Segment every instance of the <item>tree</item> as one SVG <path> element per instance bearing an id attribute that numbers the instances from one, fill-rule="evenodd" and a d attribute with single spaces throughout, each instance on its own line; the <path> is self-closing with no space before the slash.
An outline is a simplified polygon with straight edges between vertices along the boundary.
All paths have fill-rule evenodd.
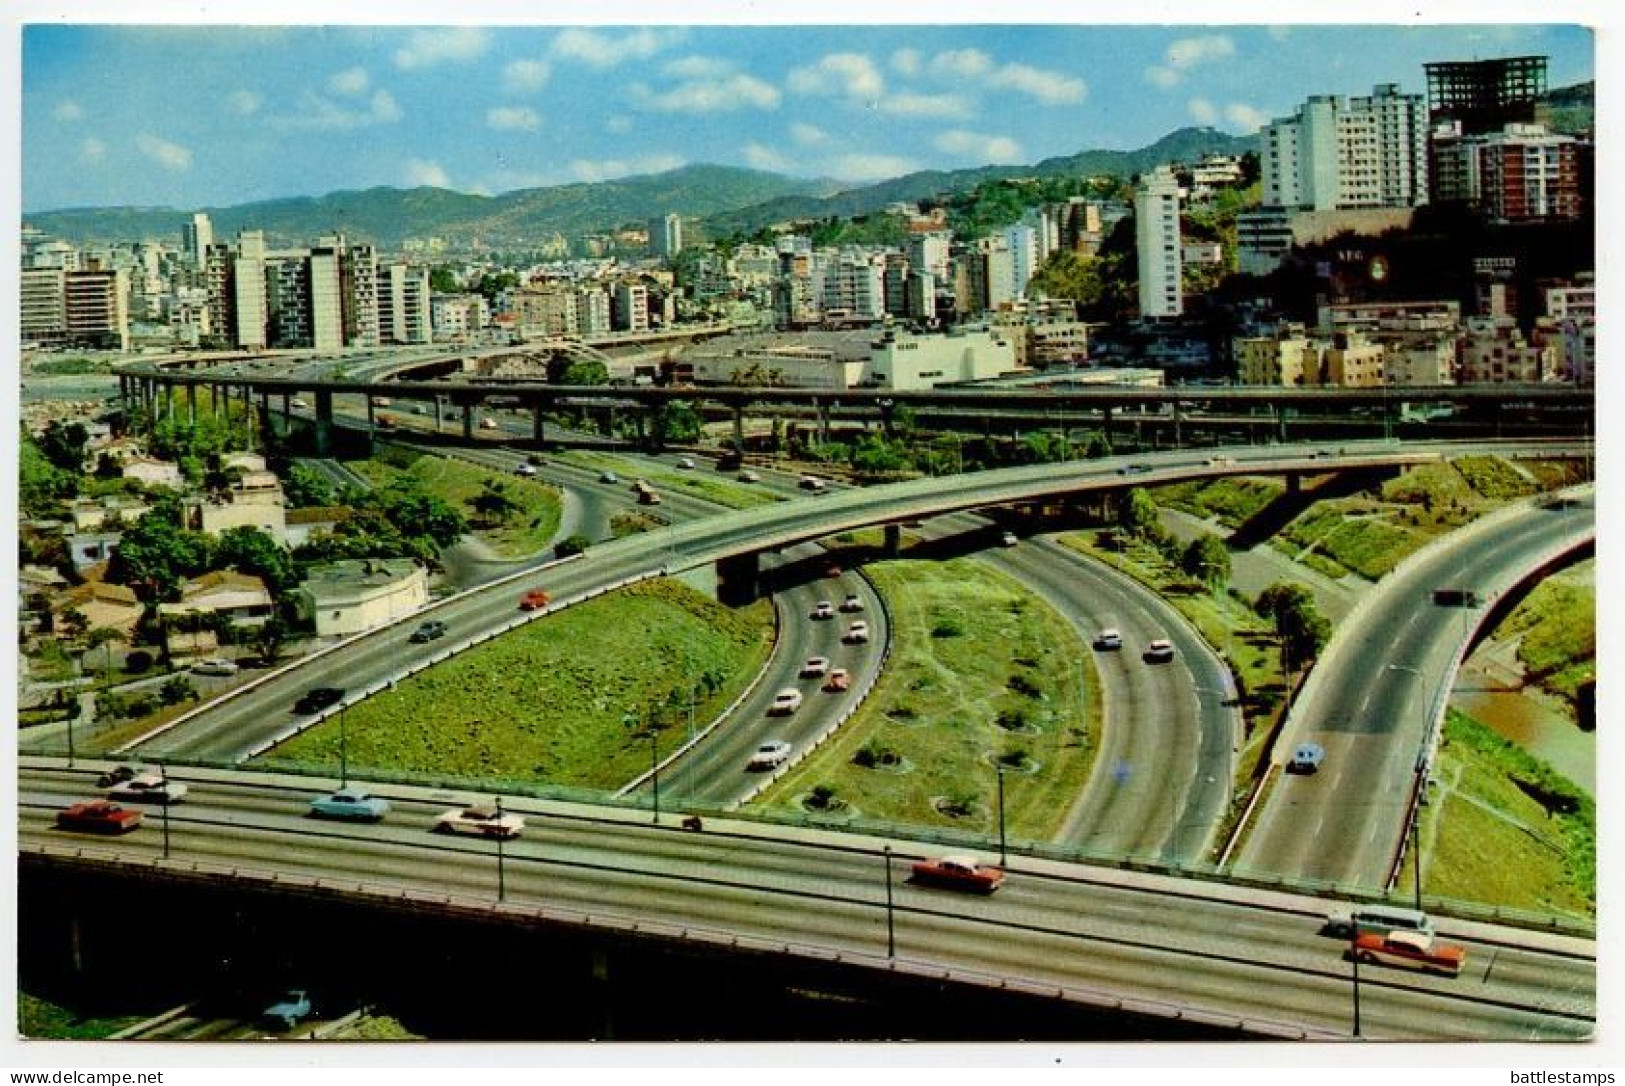
<path id="1" fill-rule="evenodd" d="M 151 508 L 123 533 L 119 547 L 112 560 L 109 579 L 133 587 L 148 600 L 170 600 L 177 598 L 181 582 L 210 569 L 211 547 L 208 536 L 180 527 L 179 506 L 174 501 L 163 501 Z"/>
<path id="2" fill-rule="evenodd" d="M 71 473 L 56 467 L 30 435 L 23 431 L 20 438 L 18 472 L 20 506 L 26 513 L 38 515 L 52 512 L 59 501 L 77 494 L 79 483 L 77 472 Z"/>
<path id="3" fill-rule="evenodd" d="M 424 539 L 441 548 L 454 544 L 467 530 L 466 520 L 455 508 L 443 500 L 423 492 L 414 485 L 395 484 L 372 494 L 377 507 L 404 537 Z"/>
<path id="4" fill-rule="evenodd" d="M 590 359 L 570 359 L 557 356 L 549 366 L 549 380 L 557 384 L 586 386 L 608 384 L 609 376 L 607 366 L 602 362 Z"/>
<path id="5" fill-rule="evenodd" d="M 288 626 L 279 615 L 271 615 L 254 633 L 253 646 L 265 664 L 270 665 L 275 662 L 288 635 Z"/>
<path id="6" fill-rule="evenodd" d="M 1312 593 L 1302 585 L 1278 582 L 1263 590 L 1254 606 L 1259 614 L 1273 621 L 1290 669 L 1316 657 L 1330 636 L 1330 622 L 1319 613 Z"/>
<path id="7" fill-rule="evenodd" d="M 1143 488 L 1137 487 L 1130 489 L 1120 505 L 1119 524 L 1124 531 L 1135 537 L 1153 539 L 1160 534 L 1159 508 L 1149 492 Z"/>
<path id="8" fill-rule="evenodd" d="M 191 681 L 185 675 L 176 675 L 163 682 L 159 689 L 159 699 L 163 705 L 177 705 L 197 698 L 197 692 Z"/>
<path id="9" fill-rule="evenodd" d="M 455 274 L 449 266 L 438 265 L 431 268 L 430 273 L 430 288 L 432 293 L 439 294 L 455 294 L 460 293 L 461 289 Z"/>
<path id="10" fill-rule="evenodd" d="M 106 646 L 107 650 L 103 661 L 103 672 L 104 678 L 112 671 L 111 646 L 113 642 L 123 642 L 128 639 L 123 631 L 109 627 L 98 627 L 89 631 L 85 638 L 85 654 L 88 655 L 99 647 Z"/>
<path id="11" fill-rule="evenodd" d="M 307 465 L 295 463 L 283 475 L 283 491 L 289 507 L 296 508 L 321 507 L 331 505 L 334 499 L 334 488 L 327 478 Z"/>
<path id="12" fill-rule="evenodd" d="M 50 463 L 61 471 L 76 475 L 82 473 L 88 441 L 88 432 L 83 424 L 75 422 L 64 423 L 54 419 L 49 422 L 39 438 L 39 449 Z"/>
<path id="13" fill-rule="evenodd" d="M 702 432 L 702 420 L 698 412 L 692 404 L 684 402 L 673 402 L 662 405 L 659 410 L 656 425 L 668 440 L 683 443 L 693 443 L 698 441 Z"/>
<path id="14" fill-rule="evenodd" d="M 1036 430 L 1025 433 L 1022 440 L 1022 456 L 1024 461 L 1032 463 L 1057 463 L 1066 461 L 1068 445 L 1064 435 L 1053 431 Z"/>
<path id="15" fill-rule="evenodd" d="M 214 565 L 234 569 L 241 573 L 262 578 L 273 594 L 280 598 L 298 587 L 299 575 L 290 553 L 270 535 L 252 526 L 238 526 L 222 531 L 215 548 Z"/>
<path id="16" fill-rule="evenodd" d="M 484 488 L 479 494 L 467 499 L 477 515 L 486 520 L 504 523 L 519 509 L 519 504 L 506 494 L 504 484 L 487 479 L 484 483 Z"/>
<path id="17" fill-rule="evenodd" d="M 554 553 L 557 558 L 564 558 L 585 552 L 590 542 L 586 536 L 577 533 L 569 536 L 554 544 Z"/>
<path id="18" fill-rule="evenodd" d="M 1216 535 L 1203 534 L 1189 544 L 1182 556 L 1181 567 L 1188 575 L 1204 583 L 1213 592 L 1221 592 L 1229 580 L 1232 569 L 1230 553 L 1222 540 Z"/>

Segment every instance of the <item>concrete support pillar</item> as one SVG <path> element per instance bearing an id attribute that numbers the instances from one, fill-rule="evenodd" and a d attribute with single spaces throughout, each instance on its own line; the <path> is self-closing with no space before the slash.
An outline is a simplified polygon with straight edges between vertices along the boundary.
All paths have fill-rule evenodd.
<path id="1" fill-rule="evenodd" d="M 543 405 L 537 402 L 532 409 L 533 432 L 532 437 L 537 446 L 545 443 L 545 423 Z"/>
<path id="2" fill-rule="evenodd" d="M 317 457 L 324 457 L 330 454 L 332 446 L 333 412 L 332 392 L 325 390 L 316 390 L 315 398 L 314 450 Z"/>
<path id="3" fill-rule="evenodd" d="M 442 426 L 442 402 L 437 395 L 433 403 L 435 431 L 438 435 Z"/>
<path id="4" fill-rule="evenodd" d="M 1109 406 L 1104 406 L 1101 411 L 1101 431 L 1109 456 L 1112 445 L 1111 436 L 1113 414 L 1113 409 Z"/>
<path id="5" fill-rule="evenodd" d="M 463 438 L 468 441 L 472 441 L 474 436 L 474 409 L 472 403 L 464 403 L 462 407 L 462 426 Z"/>
<path id="6" fill-rule="evenodd" d="M 197 422 L 197 386 L 190 383 L 187 387 L 187 413 L 189 426 L 195 427 Z"/>
<path id="7" fill-rule="evenodd" d="M 886 555 L 890 557 L 897 557 L 901 551 L 901 526 L 896 524 L 886 524 L 883 530 L 883 548 Z"/>
<path id="8" fill-rule="evenodd" d="M 719 601 L 729 606 L 741 606 L 755 600 L 760 595 L 760 569 L 759 556 L 755 551 L 719 560 L 716 566 L 717 578 L 717 594 Z"/>
<path id="9" fill-rule="evenodd" d="M 1173 408 L 1173 447 L 1178 448 L 1182 447 L 1182 427 L 1183 415 L 1179 405 L 1176 401 Z"/>
<path id="10" fill-rule="evenodd" d="M 1294 472 L 1286 474 L 1286 490 L 1289 495 L 1296 495 L 1300 493 L 1301 489 L 1302 477 L 1300 473 Z"/>
<path id="11" fill-rule="evenodd" d="M 376 423 L 375 410 L 372 396 L 369 395 L 364 398 L 366 406 L 366 421 L 369 434 L 376 430 Z"/>
<path id="12" fill-rule="evenodd" d="M 270 417 L 269 400 L 269 393 L 262 389 L 260 393 L 260 400 L 257 419 L 260 436 L 260 445 L 261 451 L 267 451 L 271 445 L 269 440 L 272 423 Z"/>
<path id="13" fill-rule="evenodd" d="M 735 450 L 742 454 L 744 450 L 744 409 L 741 405 L 734 409 L 733 416 L 733 437 Z"/>
<path id="14" fill-rule="evenodd" d="M 244 418 L 244 433 L 246 446 L 250 449 L 254 448 L 255 441 L 256 421 L 252 403 L 253 388 L 246 383 L 241 386 L 242 407 Z"/>

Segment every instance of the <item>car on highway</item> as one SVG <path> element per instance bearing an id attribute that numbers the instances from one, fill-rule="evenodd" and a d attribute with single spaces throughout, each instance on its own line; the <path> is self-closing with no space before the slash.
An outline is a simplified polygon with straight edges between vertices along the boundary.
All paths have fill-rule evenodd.
<path id="1" fill-rule="evenodd" d="M 66 830 L 114 835 L 131 832 L 141 824 L 143 816 L 142 811 L 129 809 L 107 800 L 92 800 L 73 804 L 57 813 L 55 823 L 58 828 Z"/>
<path id="2" fill-rule="evenodd" d="M 827 490 L 827 484 L 820 478 L 813 476 L 803 476 L 798 480 L 798 485 L 801 489 L 816 493 L 821 493 Z"/>
<path id="3" fill-rule="evenodd" d="M 1096 650 L 1105 651 L 1121 650 L 1123 643 L 1123 638 L 1121 632 L 1115 628 L 1105 628 L 1098 632 L 1093 641 L 1093 646 Z"/>
<path id="4" fill-rule="evenodd" d="M 293 1029 L 299 1022 L 309 1017 L 314 1012 L 307 991 L 294 989 L 287 991 L 273 1004 L 265 1009 L 261 1015 L 261 1023 L 270 1028 L 286 1031 Z"/>
<path id="5" fill-rule="evenodd" d="M 919 861 L 912 865 L 912 876 L 914 881 L 962 891 L 990 894 L 999 888 L 1005 877 L 1001 869 L 983 864 L 973 857 L 965 855 L 950 855 L 938 858 Z"/>
<path id="6" fill-rule="evenodd" d="M 138 767 L 125 764 L 98 775 L 97 782 L 98 787 L 106 788 L 129 780 L 143 771 Z"/>
<path id="7" fill-rule="evenodd" d="M 843 642 L 849 644 L 855 644 L 868 643 L 870 636 L 869 627 L 867 621 L 855 621 L 850 624 L 842 637 Z"/>
<path id="8" fill-rule="evenodd" d="M 312 688 L 304 693 L 295 703 L 294 712 L 302 714 L 309 714 L 318 712 L 342 701 L 345 694 L 344 688 L 322 686 Z"/>
<path id="9" fill-rule="evenodd" d="M 304 409 L 309 407 L 309 402 L 300 397 L 295 397 L 290 401 L 290 405 L 294 408 Z"/>
<path id="10" fill-rule="evenodd" d="M 521 463 L 514 468 L 514 474 L 521 477 L 534 477 L 538 474 L 537 469 L 534 465 L 527 463 Z"/>
<path id="11" fill-rule="evenodd" d="M 165 805 L 180 802 L 188 792 L 186 784 L 169 781 L 163 774 L 148 771 L 138 774 L 127 780 L 114 784 L 108 791 L 108 799 L 130 802 L 151 802 Z"/>
<path id="12" fill-rule="evenodd" d="M 821 677 L 828 673 L 831 661 L 826 657 L 820 656 L 815 656 L 807 659 L 801 668 L 799 677 L 806 678 Z"/>
<path id="13" fill-rule="evenodd" d="M 540 454 L 534 453 L 529 453 L 525 459 L 525 463 L 536 467 L 545 466 L 545 460 Z"/>
<path id="14" fill-rule="evenodd" d="M 753 470 L 745 470 L 739 472 L 736 478 L 738 481 L 748 483 L 756 483 L 760 481 L 761 477 L 759 473 Z"/>
<path id="15" fill-rule="evenodd" d="M 1142 655 L 1144 661 L 1150 663 L 1158 663 L 1169 662 L 1174 659 L 1175 651 L 1172 642 L 1166 639 L 1155 639 L 1149 642 Z"/>
<path id="16" fill-rule="evenodd" d="M 545 608 L 550 602 L 550 594 L 544 590 L 530 590 L 522 595 L 518 606 L 521 611 L 530 611 Z"/>
<path id="17" fill-rule="evenodd" d="M 775 768 L 787 760 L 792 750 L 791 744 L 781 740 L 771 740 L 761 744 L 751 755 L 746 767 L 751 770 L 763 770 Z"/>
<path id="18" fill-rule="evenodd" d="M 376 822 L 381 820 L 390 809 L 389 802 L 356 787 L 347 787 L 309 801 L 309 812 L 313 817 L 349 821 Z"/>
<path id="19" fill-rule="evenodd" d="M 238 674 L 239 666 L 233 661 L 228 659 L 215 657 L 199 660 L 192 664 L 189 670 L 194 674 L 205 676 L 229 677 Z"/>
<path id="20" fill-rule="evenodd" d="M 788 715 L 794 713 L 802 703 L 803 697 L 799 690 L 791 688 L 782 689 L 776 693 L 768 710 L 769 715 Z"/>
<path id="21" fill-rule="evenodd" d="M 650 487 L 639 491 L 637 497 L 638 504 L 648 506 L 660 505 L 662 500 L 658 493 Z"/>
<path id="22" fill-rule="evenodd" d="M 499 806 L 487 804 L 477 804 L 446 811 L 437 817 L 432 827 L 432 832 L 444 834 L 458 834 L 491 838 L 511 839 L 519 836 L 523 829 L 524 823 L 523 817 L 510 811 L 502 811 Z"/>
<path id="23" fill-rule="evenodd" d="M 1119 475 L 1130 475 L 1148 473 L 1153 469 L 1150 465 L 1141 463 L 1133 463 L 1125 466 L 1119 469 Z"/>
<path id="24" fill-rule="evenodd" d="M 1309 742 L 1298 744 L 1287 764 L 1287 773 L 1315 773 L 1325 760 L 1325 750 L 1320 744 Z"/>
<path id="25" fill-rule="evenodd" d="M 850 674 L 845 668 L 835 668 L 830 671 L 822 687 L 825 692 L 842 692 L 848 690 L 850 686 Z"/>
<path id="26" fill-rule="evenodd" d="M 489 417 L 485 417 L 480 420 L 479 425 L 481 429 L 488 430 L 495 430 L 499 428 L 497 421 L 493 418 Z"/>
<path id="27" fill-rule="evenodd" d="M 814 620 L 823 620 L 832 619 L 836 613 L 833 606 L 828 600 L 822 600 L 817 602 L 809 613 L 809 617 Z"/>
<path id="28" fill-rule="evenodd" d="M 601 483 L 612 484 L 618 484 L 620 480 L 616 472 L 605 470 L 599 474 L 598 479 Z"/>
<path id="29" fill-rule="evenodd" d="M 1228 466 L 1233 466 L 1236 462 L 1234 458 L 1229 456 L 1214 456 L 1208 458 L 1204 461 L 1204 465 L 1209 467 Z"/>
<path id="30" fill-rule="evenodd" d="M 1355 936 L 1351 950 L 1360 962 L 1385 964 L 1448 976 L 1458 976 L 1465 963 L 1467 950 L 1459 945 L 1443 943 L 1423 932 L 1401 930 L 1386 933 L 1362 932 Z"/>
<path id="31" fill-rule="evenodd" d="M 865 606 L 861 598 L 855 594 L 848 594 L 840 605 L 839 610 L 844 613 L 859 613 L 865 610 Z"/>
<path id="32" fill-rule="evenodd" d="M 676 466 L 680 469 L 693 469 L 695 466 L 695 462 L 692 457 L 682 456 L 676 462 Z"/>
<path id="33" fill-rule="evenodd" d="M 1000 545 L 1004 547 L 1016 547 L 1020 541 L 1014 532 L 1004 531 L 1000 537 Z"/>
<path id="34" fill-rule="evenodd" d="M 1383 934 L 1395 931 L 1417 931 L 1429 936 L 1434 934 L 1432 919 L 1420 910 L 1380 904 L 1358 906 L 1351 910 L 1332 913 L 1326 917 L 1323 932 L 1346 940 L 1356 932 L 1372 932 Z"/>
<path id="35" fill-rule="evenodd" d="M 412 643 L 423 643 L 440 638 L 446 633 L 447 628 L 444 622 L 436 620 L 431 620 L 422 623 L 414 630 L 409 639 Z"/>

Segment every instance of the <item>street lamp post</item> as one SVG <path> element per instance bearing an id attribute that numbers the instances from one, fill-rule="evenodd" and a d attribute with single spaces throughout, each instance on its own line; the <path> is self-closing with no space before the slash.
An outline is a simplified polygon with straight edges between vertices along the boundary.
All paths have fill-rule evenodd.
<path id="1" fill-rule="evenodd" d="M 884 848 L 887 921 L 887 949 L 888 959 L 895 959 L 895 936 L 891 866 L 891 848 L 888 843 Z"/>
<path id="2" fill-rule="evenodd" d="M 1350 926 L 1350 954 L 1352 969 L 1353 1016 L 1352 1035 L 1356 1038 L 1361 1037 L 1360 1003 L 1359 998 L 1359 954 L 1357 942 L 1358 936 L 1358 924 L 1351 919 Z"/>
<path id="3" fill-rule="evenodd" d="M 171 805 L 170 787 L 167 776 L 167 771 L 160 765 L 159 774 L 164 786 L 163 801 L 161 805 L 162 845 L 162 856 L 166 861 L 170 855 L 170 828 L 169 809 Z"/>
<path id="4" fill-rule="evenodd" d="M 653 824 L 659 825 L 660 815 L 660 794 L 658 752 L 658 733 L 651 729 L 649 735 L 651 751 L 651 768 L 653 799 Z"/>
<path id="5" fill-rule="evenodd" d="M 1419 913 L 1422 909 L 1421 873 L 1422 859 L 1419 831 L 1421 812 L 1419 807 L 1413 811 L 1412 822 L 1412 850 L 1414 881 L 1414 907 Z M 1426 768 L 1421 771 L 1420 787 L 1425 791 L 1427 785 Z"/>
<path id="6" fill-rule="evenodd" d="M 505 887 L 504 844 L 505 834 L 502 823 L 503 814 L 500 796 L 496 800 L 496 826 L 498 890 L 498 901 L 502 902 L 505 898 Z"/>
<path id="7" fill-rule="evenodd" d="M 342 706 L 339 714 L 341 777 L 341 788 L 347 787 L 347 734 L 345 720 L 345 710 Z"/>
<path id="8" fill-rule="evenodd" d="M 1005 866 L 1007 853 L 1006 846 L 1005 794 L 1004 779 L 1004 767 L 1001 763 L 996 766 L 998 791 L 998 812 L 1000 863 L 1001 867 Z"/>

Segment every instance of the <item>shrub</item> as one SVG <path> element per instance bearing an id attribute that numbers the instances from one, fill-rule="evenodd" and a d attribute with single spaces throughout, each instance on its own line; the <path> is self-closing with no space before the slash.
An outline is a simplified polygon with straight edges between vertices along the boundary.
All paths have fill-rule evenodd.
<path id="1" fill-rule="evenodd" d="M 1025 710 L 1021 709 L 1002 710 L 996 715 L 995 720 L 996 725 L 1008 731 L 1021 731 L 1028 727 L 1029 719 Z"/>
<path id="2" fill-rule="evenodd" d="M 144 650 L 135 650 L 126 655 L 124 665 L 126 672 L 133 674 L 142 674 L 152 669 L 154 662 L 153 654 Z"/>
<path id="3" fill-rule="evenodd" d="M 964 632 L 962 624 L 956 619 L 945 619 L 937 622 L 930 633 L 932 637 L 938 639 L 956 638 L 962 636 Z"/>
<path id="4" fill-rule="evenodd" d="M 836 802 L 836 792 L 834 788 L 826 784 L 819 784 L 812 789 L 806 801 L 808 806 L 820 810 L 830 809 Z"/>
<path id="5" fill-rule="evenodd" d="M 588 548 L 589 540 L 581 534 L 573 534 L 557 542 L 554 547 L 554 553 L 557 558 L 564 558 L 583 553 Z"/>
<path id="6" fill-rule="evenodd" d="M 1006 685 L 1014 692 L 1030 698 L 1037 699 L 1043 697 L 1043 691 L 1036 683 L 1024 675 L 1016 674 L 1009 678 Z"/>

